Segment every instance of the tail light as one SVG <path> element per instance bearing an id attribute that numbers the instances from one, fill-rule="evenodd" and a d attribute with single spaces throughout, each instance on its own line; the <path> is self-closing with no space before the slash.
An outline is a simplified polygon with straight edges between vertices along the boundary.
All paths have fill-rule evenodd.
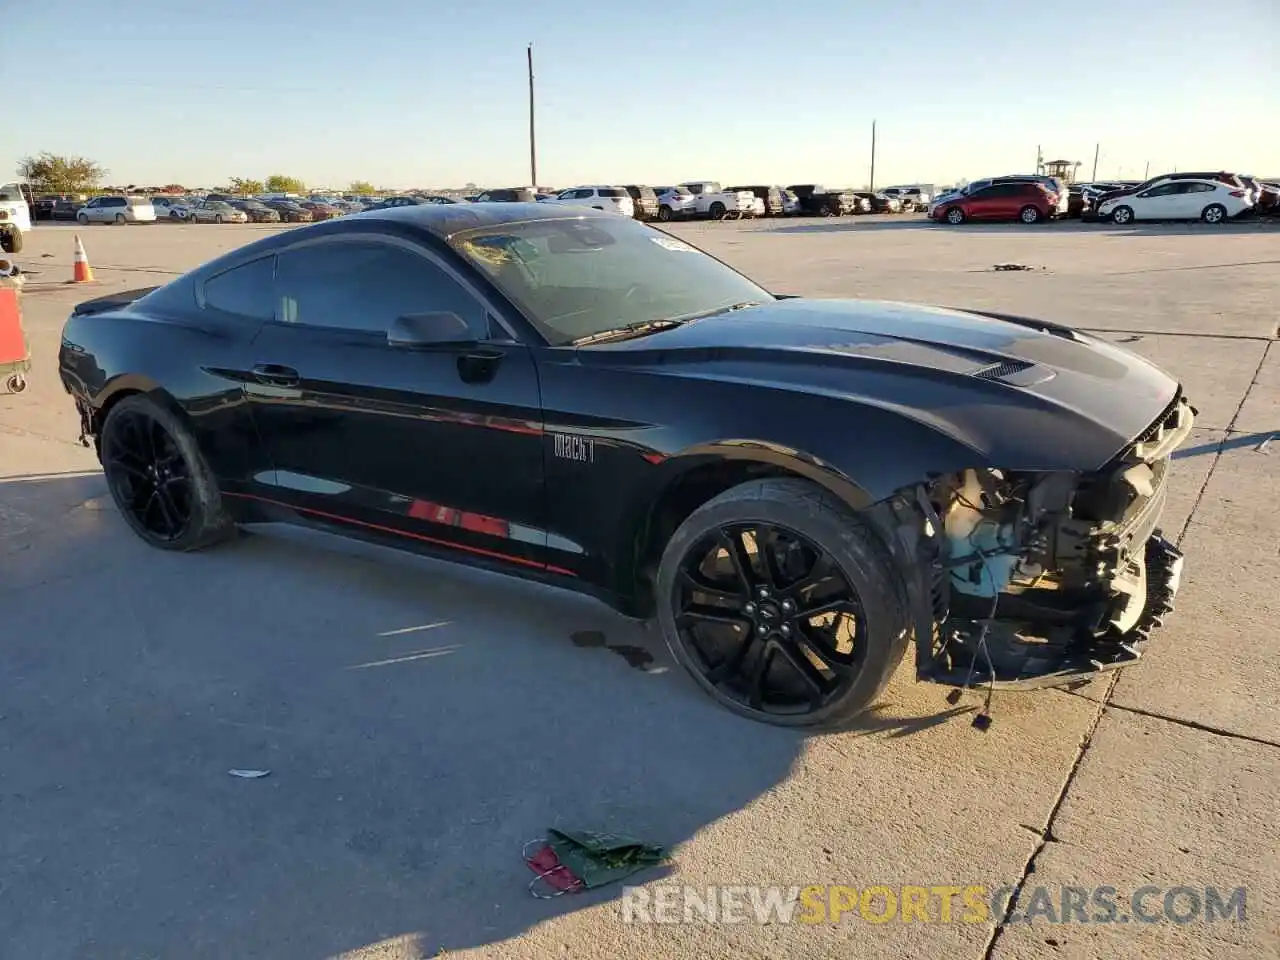
<path id="1" fill-rule="evenodd" d="M 1234 190 L 1230 192 L 1230 196 L 1237 198 L 1241 198 L 1246 197 L 1247 191 L 1241 190 Z"/>

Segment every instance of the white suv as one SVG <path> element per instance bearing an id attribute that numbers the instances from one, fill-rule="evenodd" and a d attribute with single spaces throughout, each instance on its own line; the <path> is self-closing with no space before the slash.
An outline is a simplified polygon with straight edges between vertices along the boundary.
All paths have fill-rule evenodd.
<path id="1" fill-rule="evenodd" d="M 152 203 L 146 197 L 128 197 L 119 195 L 98 197 L 91 200 L 77 211 L 77 221 L 84 225 L 95 222 L 122 224 L 131 223 L 156 222 L 156 214 Z"/>
<path id="2" fill-rule="evenodd" d="M 619 213 L 629 218 L 634 217 L 634 202 L 629 192 L 620 187 L 610 186 L 580 186 L 563 190 L 548 202 L 585 206 L 604 211 Z"/>
<path id="3" fill-rule="evenodd" d="M 7 253 L 17 253 L 22 251 L 24 233 L 31 231 L 30 210 L 22 183 L 15 182 L 0 186 L 0 251 Z"/>

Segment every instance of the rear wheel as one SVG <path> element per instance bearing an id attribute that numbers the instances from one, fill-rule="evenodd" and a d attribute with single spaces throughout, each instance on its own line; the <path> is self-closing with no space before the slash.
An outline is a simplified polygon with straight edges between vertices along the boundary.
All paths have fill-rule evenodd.
<path id="1" fill-rule="evenodd" d="M 719 220 L 724 218 L 726 212 L 726 208 L 724 204 L 720 202 L 715 202 L 710 206 L 709 211 L 711 218 L 715 220 Z"/>
<path id="2" fill-rule="evenodd" d="M 222 214 L 216 214 L 213 221 L 217 224 L 222 224 L 225 222 Z"/>
<path id="3" fill-rule="evenodd" d="M 114 221 L 115 225 L 122 226 L 126 224 L 126 217 L 122 214 L 115 214 Z"/>
<path id="4" fill-rule="evenodd" d="M 660 626 L 672 655 L 715 700 L 750 719 L 786 726 L 842 723 L 868 708 L 880 694 L 904 653 L 909 634 L 905 593 L 899 573 L 885 546 L 851 509 L 814 483 L 794 479 L 766 479 L 734 487 L 695 510 L 667 543 L 658 572 L 658 606 Z"/>
<path id="5" fill-rule="evenodd" d="M 1041 214 L 1038 208 L 1033 205 L 1028 204 L 1021 209 L 1019 216 L 1020 220 L 1026 224 L 1033 224 L 1038 222 L 1041 218 Z"/>
<path id="6" fill-rule="evenodd" d="M 963 223 L 965 219 L 965 214 L 962 208 L 958 207 L 952 207 L 946 213 L 945 218 L 948 223 L 954 225 L 958 225 Z"/>
<path id="7" fill-rule="evenodd" d="M 673 214 L 671 208 L 664 204 L 659 207 L 657 218 L 660 222 L 669 222 L 672 218 Z"/>
<path id="8" fill-rule="evenodd" d="M 11 393 L 15 394 L 23 392 L 27 386 L 27 382 L 24 376 L 20 373 L 14 373 L 6 379 L 6 389 Z"/>
<path id="9" fill-rule="evenodd" d="M 126 522 L 145 542 L 162 549 L 186 551 L 199 549 L 229 536 L 235 529 L 222 504 L 216 482 L 192 435 L 176 415 L 149 397 L 138 394 L 124 398 L 111 409 L 101 430 L 100 456 L 111 495 Z"/>
<path id="10" fill-rule="evenodd" d="M 1227 218 L 1227 213 L 1226 209 L 1223 205 L 1214 203 L 1208 206 L 1202 211 L 1202 219 L 1207 223 L 1214 224 L 1222 222 Z"/>

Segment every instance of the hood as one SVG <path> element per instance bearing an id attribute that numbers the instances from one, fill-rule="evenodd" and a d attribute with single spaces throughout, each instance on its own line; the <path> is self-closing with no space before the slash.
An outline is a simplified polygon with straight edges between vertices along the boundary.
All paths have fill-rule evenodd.
<path id="1" fill-rule="evenodd" d="M 1127 350 L 1058 325 L 1028 319 L 890 302 L 794 298 L 709 317 L 648 336 L 578 348 L 583 363 L 659 366 L 667 374 L 730 380 L 836 397 L 899 414 L 933 427 L 978 452 L 1011 459 L 992 465 L 1023 469 L 1097 469 L 1148 428 L 1178 396 L 1178 383 L 1158 368 Z"/>

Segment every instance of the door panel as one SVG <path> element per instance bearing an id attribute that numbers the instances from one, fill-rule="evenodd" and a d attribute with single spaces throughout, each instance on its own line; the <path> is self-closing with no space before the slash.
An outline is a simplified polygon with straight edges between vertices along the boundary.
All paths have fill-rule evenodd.
<path id="1" fill-rule="evenodd" d="M 249 388 L 255 419 L 274 464 L 274 486 L 279 499 L 324 520 L 342 519 L 432 544 L 526 565 L 542 565 L 546 544 L 540 396 L 536 369 L 527 346 L 489 340 L 486 306 L 425 252 L 405 242 L 364 237 L 304 243 L 277 256 L 275 321 L 264 325 L 253 345 L 254 379 Z M 454 312 L 464 321 L 475 341 L 411 346 L 389 345 L 386 331 L 396 317 L 434 311 Z"/>

